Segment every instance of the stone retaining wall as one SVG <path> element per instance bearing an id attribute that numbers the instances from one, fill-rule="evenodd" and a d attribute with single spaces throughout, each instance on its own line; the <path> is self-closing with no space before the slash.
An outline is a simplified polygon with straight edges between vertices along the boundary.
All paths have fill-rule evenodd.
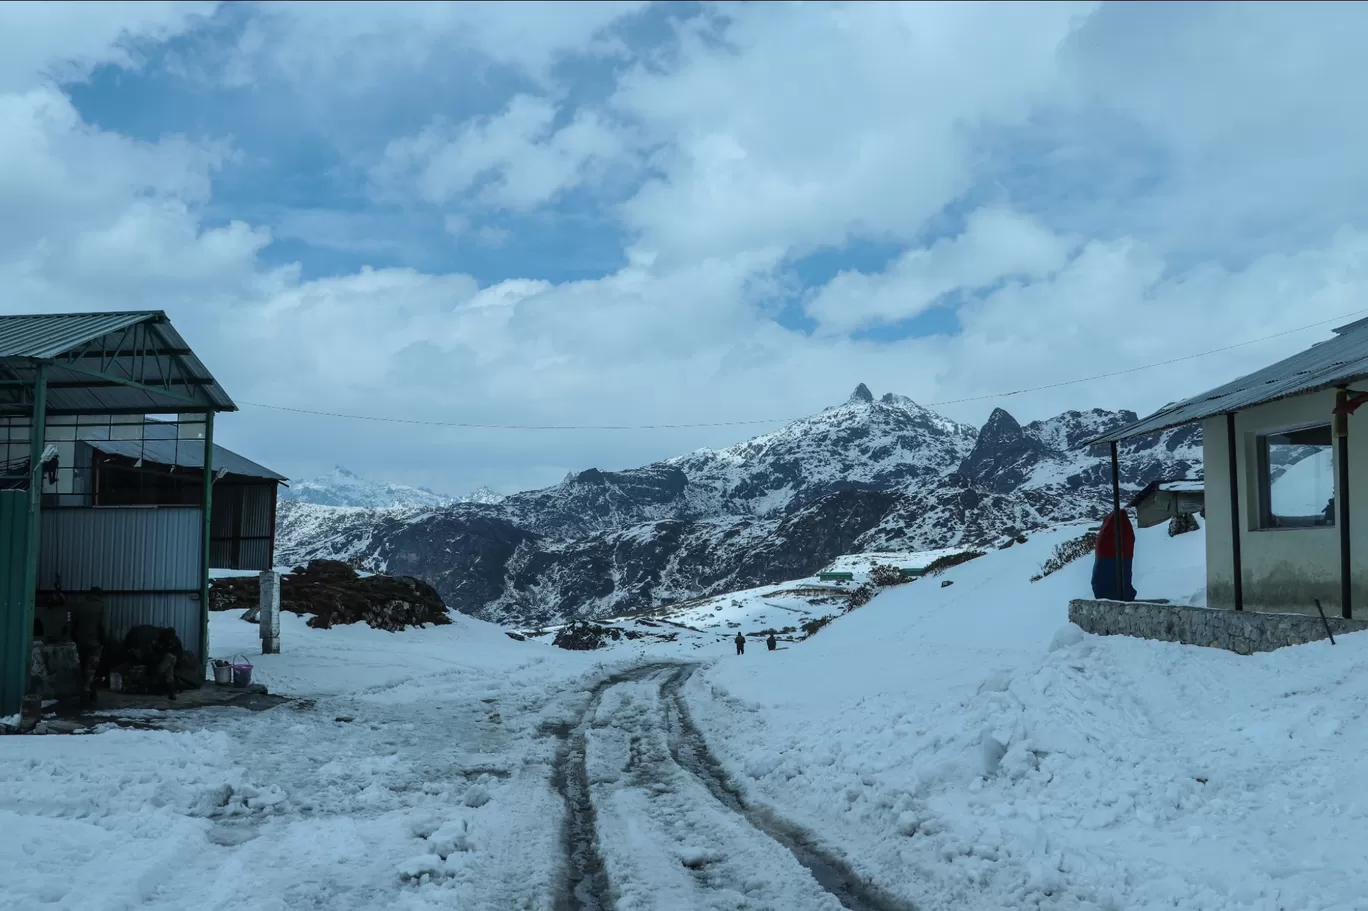
<path id="1" fill-rule="evenodd" d="M 1089 600 L 1080 599 L 1069 602 L 1069 620 L 1087 632 L 1098 635 L 1120 635 L 1225 649 L 1245 655 L 1328 638 L 1320 615 L 1244 612 L 1167 604 Z M 1368 621 L 1328 617 L 1329 627 L 1335 636 L 1368 630 Z"/>

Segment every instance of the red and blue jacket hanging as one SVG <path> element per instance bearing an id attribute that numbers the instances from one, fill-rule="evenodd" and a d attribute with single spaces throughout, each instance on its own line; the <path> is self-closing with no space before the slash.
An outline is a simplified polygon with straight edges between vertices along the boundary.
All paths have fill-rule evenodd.
<path id="1" fill-rule="evenodd" d="M 1104 600 L 1133 601 L 1137 594 L 1132 582 L 1132 568 L 1135 540 L 1135 534 L 1126 511 L 1106 516 L 1098 534 L 1092 580 L 1094 598 Z M 1117 553 L 1116 524 L 1119 518 L 1121 537 L 1121 554 Z M 1117 569 L 1120 560 L 1122 592 L 1117 591 Z"/>

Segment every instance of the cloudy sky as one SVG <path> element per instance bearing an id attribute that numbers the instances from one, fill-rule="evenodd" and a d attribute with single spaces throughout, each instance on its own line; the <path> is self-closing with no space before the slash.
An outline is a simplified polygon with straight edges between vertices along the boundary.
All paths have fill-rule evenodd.
<path id="1" fill-rule="evenodd" d="M 460 492 L 484 484 L 506 491 L 556 482 L 571 468 L 619 468 L 748 436 L 777 425 L 628 430 L 495 430 L 380 423 L 272 410 L 261 405 L 432 422 L 534 425 L 690 424 L 790 419 L 842 401 L 858 382 L 930 403 L 978 398 L 939 410 L 978 423 L 998 404 L 1025 421 L 1079 406 L 1150 410 L 1326 338 L 1332 320 L 1368 307 L 1367 5 L 1029 4 L 257 3 L 0 4 L 0 311 L 164 308 L 243 409 L 219 422 L 222 441 L 292 477 L 314 475 L 340 462 L 364 475 Z M 1153 370 L 998 399 L 979 397 L 1162 361 L 1315 323 L 1319 327 Z"/>

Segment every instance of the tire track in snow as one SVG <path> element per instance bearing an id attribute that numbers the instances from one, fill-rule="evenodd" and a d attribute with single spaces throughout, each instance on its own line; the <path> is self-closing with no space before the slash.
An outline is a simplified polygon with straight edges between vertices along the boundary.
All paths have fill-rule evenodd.
<path id="1" fill-rule="evenodd" d="M 824 890 L 836 898 L 847 911 L 914 911 L 911 905 L 891 897 L 855 873 L 844 861 L 821 848 L 811 834 L 762 808 L 748 805 L 709 749 L 701 732 L 694 723 L 681 693 L 682 687 L 698 667 L 692 666 L 673 673 L 662 685 L 662 698 L 667 701 L 671 753 L 676 763 L 702 782 L 719 803 L 745 818 L 755 830 L 786 848 Z"/>
<path id="2" fill-rule="evenodd" d="M 827 902 L 833 899 L 848 911 L 912 911 L 911 906 L 888 897 L 852 871 L 847 864 L 820 847 L 809 833 L 761 808 L 748 806 L 708 748 L 683 699 L 680 689 L 699 666 L 691 664 L 655 663 L 630 669 L 600 682 L 591 692 L 589 704 L 577 724 L 555 730 L 565 739 L 552 778 L 568 809 L 564 830 L 567 876 L 555 904 L 556 911 L 612 911 L 619 895 L 608 880 L 600 835 L 604 821 L 595 803 L 620 801 L 626 788 L 648 788 L 656 797 L 678 805 L 666 811 L 667 835 L 688 838 L 710 824 L 728 832 L 742 855 L 763 856 L 779 847 L 798 863 L 785 887 Z M 625 784 L 590 778 L 589 731 L 596 728 L 605 737 L 614 727 L 626 755 Z M 598 718 L 606 694 L 616 686 L 656 683 L 649 709 L 634 703 L 630 691 L 616 713 Z M 736 881 L 715 880 L 704 868 L 685 861 L 700 888 L 737 888 Z M 595 740 L 596 750 L 612 747 L 612 743 Z M 660 745 L 650 750 L 648 739 Z M 633 883 L 639 895 L 643 883 Z"/>
<path id="3" fill-rule="evenodd" d="M 558 754 L 553 768 L 552 783 L 566 805 L 566 816 L 562 837 L 566 858 L 566 878 L 554 904 L 555 911 L 612 911 L 612 903 L 597 834 L 597 815 L 591 798 L 586 756 L 586 734 L 606 691 L 612 687 L 641 679 L 658 670 L 654 665 L 630 670 L 604 679 L 591 690 L 589 703 L 577 724 L 547 729 L 565 740 Z"/>

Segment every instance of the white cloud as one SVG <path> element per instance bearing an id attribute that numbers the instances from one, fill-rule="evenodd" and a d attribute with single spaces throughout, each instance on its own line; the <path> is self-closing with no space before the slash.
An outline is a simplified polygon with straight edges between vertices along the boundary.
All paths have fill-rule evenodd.
<path id="1" fill-rule="evenodd" d="M 878 275 L 845 270 L 816 292 L 806 307 L 809 314 L 820 322 L 824 334 L 844 333 L 882 323 L 890 323 L 917 315 L 951 292 L 974 292 L 1006 278 L 1036 279 L 1051 275 L 1066 263 L 1073 243 L 1055 235 L 1036 221 L 1005 209 L 981 209 L 970 214 L 962 234 L 940 239 L 929 247 L 908 250 Z"/>
<path id="2" fill-rule="evenodd" d="M 341 3 L 281 2 L 257 4 L 254 23 L 240 42 L 229 70 L 235 82 L 248 83 L 282 77 L 307 90 L 346 94 L 363 91 L 377 83 L 392 83 L 456 52 L 474 53 L 493 63 L 514 68 L 538 80 L 545 80 L 551 67 L 569 53 L 614 53 L 615 46 L 603 38 L 605 30 L 648 5 L 635 0 L 582 3 L 546 2 L 402 2 L 398 1 Z"/>
<path id="3" fill-rule="evenodd" d="M 371 174 L 383 194 L 414 187 L 422 200 L 440 206 L 474 191 L 481 204 L 494 208 L 525 212 L 554 201 L 560 194 L 589 180 L 626 154 L 626 147 L 618 132 L 605 126 L 593 113 L 580 113 L 562 126 L 555 126 L 558 109 L 546 99 L 518 94 L 498 116 L 474 119 L 456 127 L 437 121 L 414 136 L 392 141 Z"/>
<path id="4" fill-rule="evenodd" d="M 133 65 L 140 46 L 172 38 L 214 12 L 217 2 L 162 2 L 158 0 L 114 1 L 95 3 L 15 2 L 0 3 L 0 92 L 24 92 L 54 78 L 67 80 L 82 78 L 100 64 Z"/>
<path id="5" fill-rule="evenodd" d="M 591 280 L 555 283 L 518 277 L 483 288 L 469 276 L 384 268 L 310 280 L 260 262 L 274 224 L 204 221 L 203 209 L 227 149 L 171 138 L 148 144 L 90 126 L 42 75 L 65 61 L 130 61 L 127 48 L 166 33 L 181 19 L 111 19 L 98 40 L 55 41 L 22 66 L 0 67 L 0 278 L 26 310 L 163 305 L 235 396 L 247 401 L 422 420 L 525 424 L 683 423 L 795 416 L 842 399 L 858 381 L 932 402 L 1010 390 L 1153 362 L 1335 316 L 1368 304 L 1368 245 L 1358 170 L 1368 139 L 1346 105 L 1368 72 L 1352 38 L 1362 30 L 1340 9 L 1226 12 L 1224 7 L 815 4 L 706 5 L 677 48 L 633 46 L 610 99 L 585 103 L 551 76 L 567 54 L 608 52 L 595 41 L 623 10 L 565 3 L 528 17 L 516 7 L 360 6 L 259 8 L 249 75 L 266 89 L 287 70 L 313 90 L 347 98 L 369 79 L 402 81 L 420 61 L 459 45 L 532 74 L 541 86 L 506 98 L 494 117 L 449 123 L 444 99 L 432 96 L 426 131 L 382 138 L 391 151 L 375 182 L 431 205 L 457 243 L 494 247 L 502 238 L 480 220 L 490 207 L 532 213 L 626 165 L 652 176 L 615 215 L 633 233 L 626 266 Z M 739 437 L 745 427 L 636 433 L 508 432 L 379 425 L 249 410 L 222 423 L 225 441 L 291 474 L 346 462 L 364 472 L 458 489 L 552 481 L 572 467 L 621 467 Z M 1143 373 L 947 410 L 973 420 L 1002 403 L 1024 420 L 1076 406 L 1151 408 L 1310 344 L 1324 329 Z M 913 244 L 880 272 L 845 271 L 819 289 L 792 286 L 794 258 L 857 237 Z M 910 317 L 945 295 L 968 293 L 959 336 L 853 343 L 844 332 Z M 1102 197 L 1110 129 L 1119 119 L 1145 143 L 1160 170 L 1116 200 Z M 1017 187 L 1041 181 L 1029 204 L 985 183 L 983 137 L 1004 126 Z M 354 250 L 401 243 L 398 233 L 367 239 L 365 223 L 280 224 Z M 797 291 L 823 329 L 812 336 L 786 331 L 769 318 L 774 297 Z M 925 241 L 931 223 L 970 201 L 976 208 L 953 238 Z M 1103 169 L 1062 193 L 1050 179 L 1059 159 Z M 1056 219 L 1084 207 L 1096 215 L 1077 238 Z M 1065 120 L 1068 130 L 1043 132 L 1043 116 Z"/>
<path id="6" fill-rule="evenodd" d="M 0 9 L 3 81 L 0 85 L 0 278 L 14 309 L 28 311 L 163 307 L 186 313 L 191 322 L 201 309 L 233 297 L 258 283 L 256 254 L 269 240 L 270 230 L 235 221 L 211 228 L 201 222 L 200 208 L 210 197 L 212 172 L 232 154 L 223 143 L 199 144 L 172 135 L 154 143 L 140 141 L 84 123 L 68 97 L 51 83 L 54 75 L 72 79 L 98 64 L 135 65 L 137 50 L 187 29 L 209 8 L 203 5 L 113 4 L 12 4 Z"/>
<path id="7" fill-rule="evenodd" d="M 770 248 L 803 251 L 861 236 L 912 240 L 936 212 L 969 188 L 974 168 L 969 131 L 983 122 L 1017 123 L 1058 85 L 1058 50 L 1089 6 L 954 3 L 906 5 L 860 4 L 750 4 L 730 6 L 716 36 L 686 37 L 674 67 L 639 66 L 621 79 L 613 106 L 639 122 L 658 148 L 653 164 L 661 174 L 624 207 L 624 218 L 640 235 L 642 246 L 682 260 Z"/>

